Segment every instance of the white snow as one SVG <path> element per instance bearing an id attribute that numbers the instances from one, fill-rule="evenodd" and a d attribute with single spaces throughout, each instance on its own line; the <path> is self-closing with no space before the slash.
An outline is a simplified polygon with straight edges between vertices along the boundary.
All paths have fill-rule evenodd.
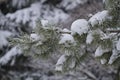
<path id="1" fill-rule="evenodd" d="M 95 40 L 94 35 L 98 35 L 100 38 L 100 40 L 110 39 L 112 36 L 112 34 L 105 34 L 102 30 L 98 29 L 90 31 L 89 31 L 87 36 L 86 41 L 87 44 L 91 44 L 93 40 L 94 38 Z"/>
<path id="2" fill-rule="evenodd" d="M 13 58 L 17 55 L 20 55 L 22 52 L 20 48 L 17 47 L 19 46 L 16 46 L 14 47 L 3 56 L 0 58 L 0 64 L 3 65 L 7 64 L 10 60 L 15 59 Z"/>
<path id="3" fill-rule="evenodd" d="M 71 33 L 71 31 L 66 28 L 65 27 L 62 31 L 62 32 Z"/>
<path id="4" fill-rule="evenodd" d="M 2 48 L 2 47 L 7 45 L 8 43 L 7 38 L 13 35 L 12 34 L 12 33 L 8 31 L 4 31 L 0 30 L 0 48 Z"/>
<path id="5" fill-rule="evenodd" d="M 106 19 L 110 19 L 111 17 L 109 15 L 107 10 L 104 10 L 104 11 L 96 13 L 96 14 L 92 16 L 89 20 L 89 22 L 92 26 L 93 27 L 98 24 L 100 24 L 106 20 Z"/>
<path id="6" fill-rule="evenodd" d="M 56 64 L 55 70 L 58 71 L 62 71 L 63 69 L 63 65 L 66 60 L 66 55 L 63 54 L 58 60 Z"/>
<path id="7" fill-rule="evenodd" d="M 108 64 L 112 64 L 119 56 L 119 52 L 115 49 L 112 50 L 112 55 L 109 60 Z"/>
<path id="8" fill-rule="evenodd" d="M 41 22 L 42 26 L 44 26 L 48 25 L 49 21 L 47 20 L 42 19 Z"/>
<path id="9" fill-rule="evenodd" d="M 104 53 L 109 51 L 109 49 L 104 49 L 100 46 L 96 49 L 95 53 L 95 57 L 99 57 L 103 55 Z"/>
<path id="10" fill-rule="evenodd" d="M 34 24 L 36 24 L 36 20 L 40 17 L 40 9 L 41 7 L 39 3 L 33 3 L 29 8 L 25 8 L 17 11 L 14 13 L 9 13 L 5 16 L 11 20 L 15 21 L 16 23 L 20 23 L 25 24 L 29 22 L 31 23 L 29 24 L 33 27 L 37 26 Z"/>
<path id="11" fill-rule="evenodd" d="M 103 54 L 103 50 L 100 45 L 96 50 L 95 53 L 95 57 L 99 57 L 103 55 L 104 53 Z"/>
<path id="12" fill-rule="evenodd" d="M 83 4 L 89 0 L 63 0 L 60 4 L 60 6 L 65 7 L 66 10 L 70 10 L 75 8 L 76 7 L 81 4 Z"/>
<path id="13" fill-rule="evenodd" d="M 64 21 L 68 19 L 69 17 L 69 15 L 65 13 L 60 9 L 55 8 L 51 11 L 49 8 L 49 6 L 47 10 L 48 11 L 44 11 L 43 19 L 45 19 L 52 23 L 56 23 Z"/>
<path id="14" fill-rule="evenodd" d="M 117 50 L 120 50 L 120 39 L 119 39 L 116 45 Z"/>
<path id="15" fill-rule="evenodd" d="M 89 25 L 87 20 L 83 19 L 79 19 L 75 21 L 74 21 L 71 26 L 71 31 L 72 33 L 71 34 L 73 35 L 77 33 L 77 34 L 82 35 L 83 33 L 87 33 L 89 29 Z"/>
<path id="16" fill-rule="evenodd" d="M 75 41 L 72 35 L 70 34 L 62 34 L 61 38 L 59 42 L 59 44 L 64 44 L 68 42 L 71 43 L 75 43 Z"/>
<path id="17" fill-rule="evenodd" d="M 91 44 L 94 38 L 91 32 L 89 33 L 88 34 L 86 40 L 87 45 L 88 44 Z"/>
<path id="18" fill-rule="evenodd" d="M 44 5 L 40 2 L 42 1 L 37 2 L 32 4 L 31 5 L 30 7 L 18 10 L 14 13 L 9 13 L 5 16 L 11 20 L 17 22 L 15 23 L 19 23 L 22 24 L 20 23 L 24 24 L 29 23 L 29 27 L 30 26 L 33 28 L 37 27 L 36 26 L 36 21 L 40 18 L 42 20 L 48 20 L 51 24 L 51 21 L 53 23 L 57 23 L 63 21 L 64 21 L 70 16 L 64 12 L 60 9 L 56 8 L 52 8 L 52 11 L 50 7 L 51 6 L 45 5 Z M 43 23 L 44 26 L 46 22 L 45 23 L 42 21 Z"/>
<path id="19" fill-rule="evenodd" d="M 105 3 L 105 0 L 103 0 L 103 3 Z"/>
<path id="20" fill-rule="evenodd" d="M 34 80 L 32 77 L 28 77 L 24 80 Z"/>
<path id="21" fill-rule="evenodd" d="M 96 29 L 96 30 L 89 31 L 87 35 L 86 42 L 87 44 L 91 44 L 94 38 L 94 35 L 98 34 L 96 35 L 100 36 L 100 39 L 104 40 L 102 39 L 106 36 L 105 35 L 100 29 Z"/>
<path id="22" fill-rule="evenodd" d="M 17 8 L 21 8 L 25 6 L 26 4 L 27 6 L 27 2 L 28 4 L 30 0 L 11 0 L 12 6 Z"/>
<path id="23" fill-rule="evenodd" d="M 30 36 L 33 41 L 37 41 L 40 40 L 40 36 L 37 34 L 34 33 L 30 34 Z"/>
<path id="24" fill-rule="evenodd" d="M 106 59 L 102 59 L 100 60 L 101 64 L 104 64 L 108 61 Z"/>
<path id="25" fill-rule="evenodd" d="M 83 4 L 89 0 L 62 0 L 62 2 L 58 5 L 56 6 L 63 7 L 68 10 L 72 9 L 76 7 L 80 4 Z M 31 0 L 11 0 L 11 4 L 14 8 L 15 7 L 19 9 L 27 5 L 28 4 L 30 4 Z M 36 2 L 34 1 L 38 1 L 42 3 L 43 3 L 47 0 L 32 0 L 32 1 Z"/>
<path id="26" fill-rule="evenodd" d="M 89 18 L 93 16 L 94 15 L 90 13 L 89 15 L 88 13 L 88 16 Z"/>

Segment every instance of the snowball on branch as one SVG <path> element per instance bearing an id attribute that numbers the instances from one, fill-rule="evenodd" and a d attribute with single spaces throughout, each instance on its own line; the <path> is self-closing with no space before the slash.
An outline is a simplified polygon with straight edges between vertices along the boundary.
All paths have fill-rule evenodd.
<path id="1" fill-rule="evenodd" d="M 87 33 L 89 29 L 89 25 L 87 20 L 83 19 L 79 19 L 75 21 L 74 21 L 71 26 L 71 29 L 72 33 L 71 34 L 73 35 L 77 33 L 77 34 L 82 35 L 83 33 Z"/>
<path id="2" fill-rule="evenodd" d="M 70 34 L 62 34 L 62 35 L 60 39 L 59 44 L 64 44 L 68 42 L 69 43 L 75 43 L 75 41 L 72 35 Z"/>

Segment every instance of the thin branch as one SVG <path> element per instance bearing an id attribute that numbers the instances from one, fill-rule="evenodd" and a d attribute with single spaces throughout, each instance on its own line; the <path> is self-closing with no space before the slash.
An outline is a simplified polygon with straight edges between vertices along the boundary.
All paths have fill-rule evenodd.
<path id="1" fill-rule="evenodd" d="M 106 30 L 106 32 L 115 33 L 120 33 L 120 30 Z"/>
<path id="2" fill-rule="evenodd" d="M 82 69 L 81 67 L 80 71 L 87 75 L 89 77 L 93 79 L 93 80 L 97 80 L 96 76 L 92 73 L 86 69 Z"/>
<path id="3" fill-rule="evenodd" d="M 120 30 L 105 30 L 105 32 L 116 33 L 120 33 Z M 67 34 L 71 34 L 71 32 L 66 32 L 62 31 L 59 33 Z"/>

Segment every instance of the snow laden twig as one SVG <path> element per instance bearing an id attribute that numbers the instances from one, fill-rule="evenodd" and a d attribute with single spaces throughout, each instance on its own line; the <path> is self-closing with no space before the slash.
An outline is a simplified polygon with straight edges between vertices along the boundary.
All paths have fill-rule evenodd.
<path id="1" fill-rule="evenodd" d="M 7 31 L 0 30 L 0 49 L 4 47 L 2 46 L 7 46 L 8 44 L 8 40 L 6 39 L 13 35 L 11 32 Z"/>
<path id="2" fill-rule="evenodd" d="M 93 79 L 93 80 L 97 80 L 97 77 L 92 73 L 86 69 L 84 69 L 80 68 L 80 71 L 87 75 L 89 77 Z"/>
<path id="3" fill-rule="evenodd" d="M 5 55 L 0 58 L 0 65 L 6 65 L 10 60 L 14 60 L 14 59 L 17 55 L 21 55 L 22 53 L 21 48 L 20 50 L 19 46 L 16 46 L 14 47 L 8 51 Z"/>

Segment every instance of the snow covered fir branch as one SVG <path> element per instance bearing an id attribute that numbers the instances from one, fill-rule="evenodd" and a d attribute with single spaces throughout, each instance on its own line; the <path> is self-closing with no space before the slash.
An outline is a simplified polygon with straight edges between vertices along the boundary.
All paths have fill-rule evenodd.
<path id="1" fill-rule="evenodd" d="M 36 22 L 36 26 L 33 31 L 30 35 L 26 34 L 25 35 L 20 37 L 21 38 L 15 38 L 12 40 L 12 44 L 17 45 L 19 45 L 22 50 L 24 51 L 25 55 L 30 55 L 39 57 L 48 56 L 52 54 L 56 54 L 57 50 L 58 51 L 63 54 L 62 55 L 57 61 L 55 70 L 60 71 L 64 70 L 69 70 L 75 68 L 78 64 L 79 66 L 80 62 L 84 60 L 87 54 L 88 56 L 89 52 L 88 49 L 91 45 L 94 46 L 95 46 L 95 57 L 96 57 L 100 60 L 101 64 L 110 65 L 115 65 L 115 67 L 118 67 L 120 64 L 119 65 L 120 53 L 120 22 L 119 24 L 120 18 L 120 1 L 118 0 L 106 0 L 102 1 L 104 2 L 106 7 L 105 10 L 104 10 L 93 15 L 89 20 L 83 19 L 79 19 L 73 22 L 70 30 L 65 28 L 66 29 L 64 29 L 57 27 L 57 25 L 50 24 L 49 21 L 45 20 L 39 20 Z"/>
<path id="2" fill-rule="evenodd" d="M 119 56 L 120 52 L 120 22 L 119 24 L 120 18 L 120 1 L 118 0 L 103 0 L 104 5 L 104 10 L 102 11 L 98 9 L 100 12 L 90 14 L 91 15 L 85 14 L 86 15 L 87 15 L 86 19 L 81 18 L 81 19 L 76 20 L 71 18 L 71 13 L 74 14 L 74 8 L 80 7 L 88 5 L 89 6 L 95 2 L 95 4 L 100 1 L 100 4 L 102 4 L 100 0 L 45 0 L 0 0 L 0 42 L 0 73 L 3 70 L 6 70 L 6 67 L 10 67 L 9 69 L 16 67 L 20 64 L 20 66 L 24 66 L 22 68 L 27 65 L 28 66 L 27 68 L 32 65 L 28 65 L 26 64 L 31 64 L 26 59 L 36 60 L 37 62 L 40 61 L 40 65 L 38 62 L 38 64 L 34 63 L 35 64 L 41 66 L 42 58 L 48 59 L 48 60 L 52 57 L 54 60 L 52 64 L 56 64 L 54 65 L 53 65 L 56 71 L 69 71 L 77 69 L 81 69 L 80 71 L 84 73 L 89 77 L 95 80 L 97 80 L 98 79 L 96 75 L 94 77 L 94 72 L 84 71 L 84 68 L 79 68 L 80 67 L 84 66 L 84 60 L 86 63 L 86 59 L 95 57 L 102 64 L 109 66 L 114 66 L 114 70 L 118 69 L 118 72 L 113 73 L 115 74 L 120 73 L 120 66 L 119 62 L 120 60 Z M 71 20 L 75 20 L 70 26 L 66 26 L 67 23 L 67 19 L 71 19 Z M 64 23 L 66 23 L 64 26 L 68 28 L 64 28 L 61 26 Z M 80 16 L 79 18 L 81 17 L 81 12 L 80 14 L 76 14 Z M 0 76 L 5 74 L 1 73 Z M 93 64 L 92 67 L 96 67 Z M 20 59 L 25 59 L 26 60 L 22 60 Z M 15 80 L 13 79 L 11 78 L 11 80 Z M 57 60 L 54 59 L 55 57 Z M 46 63 L 42 63 L 45 64 L 46 66 Z M 60 23 L 63 22 L 62 24 Z M 49 62 L 51 65 L 50 61 Z"/>
<path id="3" fill-rule="evenodd" d="M 75 7 L 79 4 L 82 4 L 86 2 L 87 0 L 84 1 L 80 0 L 81 1 L 75 0 L 76 1 L 70 0 L 66 1 L 66 0 L 59 1 L 55 0 L 51 2 L 51 0 L 10 0 L 12 1 L 6 0 L 0 0 L 0 32 L 0 41 L 5 41 L 2 43 L 0 43 L 0 50 L 2 51 L 1 54 L 1 58 L 5 56 L 7 53 L 9 54 L 13 54 L 9 52 L 10 50 L 11 52 L 13 45 L 12 47 L 9 43 L 9 38 L 12 37 L 18 37 L 22 35 L 24 33 L 28 33 L 28 35 L 35 26 L 36 26 L 36 22 L 37 18 L 46 19 L 49 21 L 54 21 L 56 23 L 60 22 L 64 20 L 69 17 L 69 14 L 68 14 L 61 9 L 64 8 L 67 10 L 69 10 Z M 13 63 L 14 62 L 13 57 L 15 57 L 17 56 L 17 53 L 19 56 L 19 52 L 18 52 L 14 49 L 16 53 L 14 54 L 16 55 L 11 55 L 12 57 L 8 57 L 8 56 L 3 59 L 7 59 L 5 63 L 1 59 L 1 65 L 6 65 L 10 63 L 13 59 Z M 44 19 L 42 22 L 45 24 Z M 5 51 L 3 51 L 3 50 L 5 46 Z M 74 5 L 73 7 L 70 5 Z M 63 3 L 64 1 L 64 5 Z M 70 3 L 72 4 L 69 4 Z M 57 5 L 54 5 L 55 4 Z M 17 58 L 14 58 L 15 59 Z"/>

